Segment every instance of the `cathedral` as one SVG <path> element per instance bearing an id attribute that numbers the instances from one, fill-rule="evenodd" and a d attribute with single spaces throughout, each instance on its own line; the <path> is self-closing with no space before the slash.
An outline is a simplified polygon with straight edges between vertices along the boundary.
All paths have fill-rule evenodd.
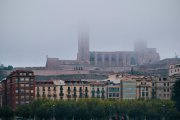
<path id="1" fill-rule="evenodd" d="M 111 51 L 107 52 L 101 51 L 90 51 L 89 48 L 89 33 L 86 31 L 80 31 L 78 37 L 79 35 L 78 42 L 78 47 L 77 60 L 60 60 L 57 58 L 47 58 L 46 67 L 48 69 L 70 70 L 93 70 L 112 71 L 123 71 L 128 70 L 133 66 L 141 65 L 155 62 L 160 60 L 160 57 L 158 52 L 157 54 L 156 48 L 148 48 L 146 42 L 144 41 L 140 41 L 135 43 L 134 47 L 134 51 Z"/>

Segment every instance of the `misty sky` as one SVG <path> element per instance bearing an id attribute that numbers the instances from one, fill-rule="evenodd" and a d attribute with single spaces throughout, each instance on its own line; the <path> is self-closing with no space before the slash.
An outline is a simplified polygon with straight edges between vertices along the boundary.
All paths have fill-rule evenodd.
<path id="1" fill-rule="evenodd" d="M 56 57 L 60 59 L 76 59 L 78 40 L 78 26 L 83 21 L 87 21 L 90 33 L 90 50 L 95 51 L 132 51 L 134 41 L 141 40 L 146 40 L 149 47 L 155 47 L 160 54 L 161 59 L 167 58 L 175 56 L 175 51 L 180 57 L 180 0 L 0 0 L 0 62 L 6 65 L 21 66 L 44 66 L 46 61 L 46 54 L 50 57 Z"/>

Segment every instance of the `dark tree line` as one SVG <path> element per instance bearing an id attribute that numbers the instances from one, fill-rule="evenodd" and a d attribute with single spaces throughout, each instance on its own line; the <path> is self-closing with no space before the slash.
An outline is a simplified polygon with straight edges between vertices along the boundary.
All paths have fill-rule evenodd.
<path id="1" fill-rule="evenodd" d="M 180 78 L 177 78 L 177 79 L 173 87 L 173 91 L 172 94 L 173 92 L 172 96 L 172 100 L 176 101 L 175 102 L 176 107 L 180 112 Z"/>
<path id="2" fill-rule="evenodd" d="M 88 99 L 81 99 L 77 101 L 66 101 L 58 100 L 56 101 L 43 99 L 39 99 L 28 105 L 24 105 L 17 108 L 14 112 L 8 108 L 9 109 L 7 113 L 2 109 L 1 108 L 0 114 L 1 112 L 0 117 L 13 116 L 13 115 L 25 117 L 23 118 L 35 118 L 39 120 L 45 119 L 48 120 L 54 117 L 57 120 L 73 120 L 71 119 L 78 120 L 108 120 L 111 118 L 115 120 L 122 120 L 120 119 L 129 120 L 127 119 L 134 120 L 159 120 L 165 117 L 166 119 L 167 120 L 171 119 L 172 120 L 176 120 L 180 118 L 180 114 L 175 107 L 175 105 L 173 101 L 151 100 L 146 101 L 142 100 L 110 100 Z"/>

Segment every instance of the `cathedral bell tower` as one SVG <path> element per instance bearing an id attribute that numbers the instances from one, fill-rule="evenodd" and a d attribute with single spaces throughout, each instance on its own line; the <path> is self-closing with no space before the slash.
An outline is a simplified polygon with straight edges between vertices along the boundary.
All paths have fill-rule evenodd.
<path id="1" fill-rule="evenodd" d="M 78 49 L 77 58 L 78 62 L 82 63 L 83 64 L 89 64 L 89 32 L 83 25 L 83 27 L 81 26 L 79 30 L 78 39 Z"/>

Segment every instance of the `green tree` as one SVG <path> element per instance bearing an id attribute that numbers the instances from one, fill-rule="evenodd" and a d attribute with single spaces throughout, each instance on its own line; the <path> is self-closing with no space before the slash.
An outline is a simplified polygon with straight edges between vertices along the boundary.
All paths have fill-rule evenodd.
<path id="1" fill-rule="evenodd" d="M 32 118 L 33 117 L 33 113 L 31 107 L 30 109 L 30 105 L 21 105 L 23 106 L 19 106 L 16 110 L 15 112 L 17 117 L 18 116 L 25 118 L 30 118 L 31 117 Z"/>
<path id="2" fill-rule="evenodd" d="M 179 111 L 180 109 L 180 78 L 178 78 L 175 83 L 173 87 L 173 91 L 171 92 L 173 93 L 172 96 L 172 100 L 176 101 L 175 102 L 176 107 Z"/>
<path id="3" fill-rule="evenodd" d="M 1 108 L 0 111 L 0 118 L 8 119 L 13 117 L 14 115 L 14 113 L 12 109 L 8 106 L 5 106 Z"/>

